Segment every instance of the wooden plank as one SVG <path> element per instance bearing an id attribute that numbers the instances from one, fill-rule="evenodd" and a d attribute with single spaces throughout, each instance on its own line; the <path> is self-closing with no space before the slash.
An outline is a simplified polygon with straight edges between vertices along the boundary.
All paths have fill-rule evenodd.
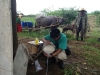
<path id="1" fill-rule="evenodd" d="M 27 70 L 28 58 L 29 54 L 28 50 L 27 50 L 25 45 L 23 44 L 19 44 L 16 55 L 14 60 L 13 69 L 13 75 L 26 75 Z"/>

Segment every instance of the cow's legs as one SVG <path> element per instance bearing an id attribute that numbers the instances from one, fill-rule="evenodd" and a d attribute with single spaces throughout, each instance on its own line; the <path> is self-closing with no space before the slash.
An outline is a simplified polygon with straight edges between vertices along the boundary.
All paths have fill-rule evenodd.
<path id="1" fill-rule="evenodd" d="M 69 29 L 67 28 L 63 28 L 62 34 L 63 33 Z"/>

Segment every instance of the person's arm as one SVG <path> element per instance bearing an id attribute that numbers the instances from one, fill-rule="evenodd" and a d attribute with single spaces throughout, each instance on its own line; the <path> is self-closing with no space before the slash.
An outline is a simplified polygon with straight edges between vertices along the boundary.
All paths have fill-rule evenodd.
<path id="1" fill-rule="evenodd" d="M 87 17 L 87 13 L 86 15 L 85 24 L 87 29 L 88 27 L 88 23 L 87 22 L 88 18 Z"/>
<path id="2" fill-rule="evenodd" d="M 42 40 L 44 44 L 47 40 L 45 38 L 42 39 Z"/>
<path id="3" fill-rule="evenodd" d="M 74 24 L 75 26 L 73 27 L 77 28 L 77 23 L 78 19 L 77 21 L 78 17 L 77 15 L 76 18 L 74 22 Z"/>
<path id="4" fill-rule="evenodd" d="M 59 49 L 53 53 L 49 55 L 47 53 L 43 52 L 43 54 L 47 57 L 53 57 L 57 55 L 63 51 L 60 49 Z"/>
<path id="5" fill-rule="evenodd" d="M 75 25 L 77 21 L 77 17 L 74 22 Z"/>
<path id="6" fill-rule="evenodd" d="M 76 24 L 78 17 L 79 14 L 78 14 L 75 19 L 74 24 Z"/>
<path id="7" fill-rule="evenodd" d="M 63 50 L 60 49 L 56 50 L 53 54 L 52 52 L 51 56 L 55 56 L 62 52 L 62 51 Z"/>
<path id="8" fill-rule="evenodd" d="M 50 44 L 50 41 L 45 39 L 44 37 L 43 40 L 42 38 L 43 43 Z"/>

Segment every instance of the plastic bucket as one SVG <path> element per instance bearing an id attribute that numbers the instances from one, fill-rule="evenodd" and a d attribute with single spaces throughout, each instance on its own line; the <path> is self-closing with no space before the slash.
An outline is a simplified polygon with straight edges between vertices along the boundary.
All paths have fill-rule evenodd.
<path id="1" fill-rule="evenodd" d="M 22 28 L 27 27 L 28 28 L 32 28 L 33 27 L 33 23 L 31 22 L 21 22 L 21 24 Z"/>
<path id="2" fill-rule="evenodd" d="M 27 22 L 28 24 L 28 28 L 32 28 L 33 27 L 33 23 L 31 22 Z"/>
<path id="3" fill-rule="evenodd" d="M 21 22 L 22 29 L 23 28 L 25 27 L 25 22 Z"/>

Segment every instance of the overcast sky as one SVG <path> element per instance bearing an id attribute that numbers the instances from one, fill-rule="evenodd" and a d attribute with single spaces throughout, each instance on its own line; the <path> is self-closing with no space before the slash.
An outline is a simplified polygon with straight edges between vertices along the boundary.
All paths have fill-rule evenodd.
<path id="1" fill-rule="evenodd" d="M 47 8 L 55 10 L 61 8 L 71 8 L 69 7 L 83 8 L 87 10 L 87 12 L 91 12 L 96 10 L 100 10 L 100 0 L 16 0 L 17 2 L 17 11 L 22 11 L 20 12 L 26 15 L 31 14 L 36 14 L 43 10 L 45 8 Z"/>

